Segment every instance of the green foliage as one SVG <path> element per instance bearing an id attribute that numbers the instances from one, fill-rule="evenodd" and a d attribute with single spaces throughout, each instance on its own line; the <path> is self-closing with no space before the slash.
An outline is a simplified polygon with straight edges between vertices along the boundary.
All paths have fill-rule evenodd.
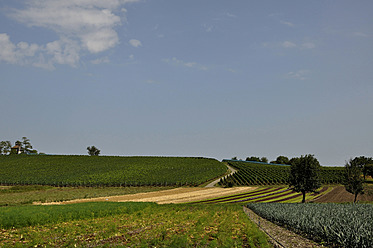
<path id="1" fill-rule="evenodd" d="M 262 164 L 246 162 L 233 161 L 229 161 L 228 164 L 238 170 L 234 175 L 230 176 L 225 180 L 220 181 L 218 185 L 226 186 L 230 182 L 235 186 L 260 185 L 271 185 L 288 184 L 289 182 L 290 166 L 285 166 L 270 164 Z M 321 167 L 320 172 L 320 183 L 327 184 L 342 183 L 344 176 L 344 167 Z"/>
<path id="2" fill-rule="evenodd" d="M 366 173 L 366 175 L 373 177 L 373 164 L 366 164 L 364 167 L 364 169 Z"/>
<path id="3" fill-rule="evenodd" d="M 11 149 L 11 142 L 9 141 L 1 141 L 0 144 L 0 155 L 6 155 L 10 153 Z"/>
<path id="4" fill-rule="evenodd" d="M 319 178 L 320 165 L 317 159 L 312 155 L 306 155 L 293 160 L 293 162 L 290 167 L 289 183 L 289 187 L 295 191 L 303 194 L 303 202 L 305 202 L 305 194 L 309 192 L 315 192 L 321 185 Z"/>
<path id="5" fill-rule="evenodd" d="M 94 146 L 89 146 L 87 147 L 88 153 L 90 156 L 98 156 L 100 154 L 100 150 Z"/>
<path id="6" fill-rule="evenodd" d="M 174 185 L 178 186 L 185 185 L 195 186 L 214 178 L 218 177 L 226 172 L 226 166 L 222 163 L 214 159 L 196 158 L 166 157 L 124 157 L 102 156 L 77 156 L 47 155 L 41 156 L 0 156 L 0 184 L 6 185 L 19 184 L 34 184 L 60 186 L 169 186 Z"/>
<path id="7" fill-rule="evenodd" d="M 74 214 L 80 210 L 84 213 L 98 213 L 100 208 L 104 213 L 104 218 L 90 217 L 80 220 L 52 223 L 41 226 L 33 226 L 15 229 L 2 229 L 0 240 L 0 247 L 132 247 L 254 247 L 266 248 L 270 246 L 264 233 L 260 231 L 256 225 L 250 221 L 242 210 L 242 206 L 220 205 L 177 205 L 173 204 L 167 205 L 160 205 L 144 203 L 136 203 L 137 209 L 135 213 L 127 210 L 131 208 L 132 203 L 117 203 L 110 207 L 114 215 L 110 216 L 111 212 L 105 215 L 105 205 L 98 204 L 92 205 L 50 206 L 46 212 L 56 212 L 60 216 L 68 216 L 70 209 Z M 32 214 L 43 215 L 45 208 L 34 208 Z M 28 212 L 27 208 L 23 209 Z"/>
<path id="8" fill-rule="evenodd" d="M 351 159 L 350 160 L 350 161 L 346 163 L 345 168 L 345 179 L 344 183 L 346 190 L 347 191 L 353 194 L 354 194 L 354 202 L 356 202 L 357 198 L 358 195 L 364 193 L 364 188 L 363 186 L 364 180 L 361 175 L 362 173 L 362 165 L 359 160 Z"/>
<path id="9" fill-rule="evenodd" d="M 271 221 L 294 228 L 303 233 L 305 233 L 311 237 L 338 245 L 342 247 L 359 248 L 368 248 L 373 247 L 373 226 L 371 222 L 373 218 L 373 205 L 367 204 L 294 204 L 263 203 L 261 204 L 248 204 L 248 207 L 261 216 Z"/>
<path id="10" fill-rule="evenodd" d="M 283 164 L 290 165 L 290 162 L 288 157 L 284 156 L 278 156 L 276 160 L 275 159 L 274 163 L 279 164 Z"/>
<path id="11" fill-rule="evenodd" d="M 260 158 L 259 157 L 251 156 L 252 157 L 247 157 L 245 161 L 251 161 L 262 162 Z"/>
<path id="12" fill-rule="evenodd" d="M 81 219 L 85 219 L 103 217 L 124 213 L 133 213 L 147 207 L 156 204 L 154 203 L 127 203 L 105 202 L 92 202 L 90 203 L 84 203 L 63 205 L 41 206 L 33 205 L 23 206 L 1 207 L 0 210 L 0 228 L 16 228 L 28 226 L 41 225 L 49 223 L 54 223 L 63 222 Z"/>

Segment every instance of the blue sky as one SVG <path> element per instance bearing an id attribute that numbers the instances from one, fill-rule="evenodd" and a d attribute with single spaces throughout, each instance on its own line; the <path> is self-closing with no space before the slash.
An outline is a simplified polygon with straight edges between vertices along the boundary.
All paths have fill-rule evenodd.
<path id="1" fill-rule="evenodd" d="M 87 154 L 86 146 L 95 145 L 105 155 L 205 156 L 219 159 L 236 157 L 244 159 L 248 156 L 268 157 L 271 161 L 281 154 L 290 157 L 313 153 L 325 165 L 344 164 L 349 158 L 362 155 L 373 156 L 373 38 L 372 1 L 248 1 L 196 0 L 182 1 L 160 0 L 46 0 L 14 1 L 0 0 L 0 96 L 2 100 L 0 130 L 0 139 L 13 142 L 26 135 L 38 151 L 50 154 Z"/>

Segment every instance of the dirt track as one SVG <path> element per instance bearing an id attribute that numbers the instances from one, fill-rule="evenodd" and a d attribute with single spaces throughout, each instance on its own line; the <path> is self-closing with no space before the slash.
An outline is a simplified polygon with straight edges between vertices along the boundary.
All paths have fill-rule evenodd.
<path id="1" fill-rule="evenodd" d="M 314 202 L 321 203 L 326 203 L 331 202 L 338 203 L 349 202 L 353 202 L 354 198 L 354 195 L 346 191 L 344 186 L 337 186 L 330 192 L 316 199 Z M 373 201 L 373 196 L 367 189 L 367 193 L 362 195 L 359 195 L 357 199 L 359 201 Z"/>
<path id="2" fill-rule="evenodd" d="M 235 187 L 233 188 L 178 188 L 167 190 L 153 192 L 133 194 L 129 195 L 115 196 L 104 197 L 85 199 L 80 199 L 62 202 L 58 202 L 44 203 L 42 205 L 69 204 L 73 203 L 105 201 L 120 202 L 132 201 L 135 202 L 155 202 L 159 204 L 174 203 L 181 203 L 197 201 L 211 198 L 236 194 L 244 192 L 248 192 L 256 189 L 258 187 Z"/>

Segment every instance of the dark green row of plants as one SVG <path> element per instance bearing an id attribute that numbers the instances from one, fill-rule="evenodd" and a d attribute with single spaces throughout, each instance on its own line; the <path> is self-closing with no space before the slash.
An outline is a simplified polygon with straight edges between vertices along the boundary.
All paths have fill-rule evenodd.
<path id="1" fill-rule="evenodd" d="M 222 186 L 233 186 L 256 185 L 265 185 L 288 184 L 289 182 L 290 166 L 285 166 L 265 164 L 260 164 L 248 162 L 231 161 L 227 163 L 238 170 L 237 172 L 225 179 L 223 179 L 218 183 Z M 324 184 L 335 184 L 342 183 L 344 178 L 344 167 L 321 167 L 320 174 L 320 182 Z"/>
<path id="2" fill-rule="evenodd" d="M 195 186 L 226 173 L 226 166 L 222 163 L 214 159 L 183 157 L 131 157 L 97 156 L 74 156 L 52 155 L 36 156 L 18 155 L 16 156 L 0 156 L 0 184 L 5 185 L 33 185 L 72 186 L 168 186 L 175 185 L 179 186 L 184 185 Z"/>
<path id="3" fill-rule="evenodd" d="M 271 221 L 287 227 L 295 229 L 299 232 L 305 233 L 310 237 L 322 241 L 343 247 L 358 248 L 367 248 L 373 247 L 373 226 L 371 222 L 373 218 L 373 205 L 369 204 L 300 204 L 278 203 L 251 203 L 246 206 L 259 215 Z"/>

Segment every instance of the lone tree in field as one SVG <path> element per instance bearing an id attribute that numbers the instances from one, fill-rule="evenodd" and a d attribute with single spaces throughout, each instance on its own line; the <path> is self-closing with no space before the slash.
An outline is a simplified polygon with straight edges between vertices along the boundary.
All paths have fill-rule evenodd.
<path id="1" fill-rule="evenodd" d="M 98 156 L 100 154 L 100 150 L 94 146 L 89 146 L 87 147 L 88 153 L 90 156 Z"/>
<path id="2" fill-rule="evenodd" d="M 345 168 L 345 177 L 344 184 L 346 191 L 350 192 L 350 193 L 354 194 L 354 203 L 355 203 L 359 194 L 364 194 L 364 189 L 363 184 L 364 180 L 362 176 L 362 169 L 358 161 L 354 159 L 350 159 L 349 162 L 346 163 Z"/>
<path id="3" fill-rule="evenodd" d="M 299 158 L 293 158 L 290 168 L 289 187 L 293 190 L 297 192 L 301 192 L 303 196 L 302 203 L 306 203 L 305 202 L 306 193 L 315 192 L 321 185 L 319 178 L 320 165 L 317 159 L 312 155 L 306 155 Z"/>

